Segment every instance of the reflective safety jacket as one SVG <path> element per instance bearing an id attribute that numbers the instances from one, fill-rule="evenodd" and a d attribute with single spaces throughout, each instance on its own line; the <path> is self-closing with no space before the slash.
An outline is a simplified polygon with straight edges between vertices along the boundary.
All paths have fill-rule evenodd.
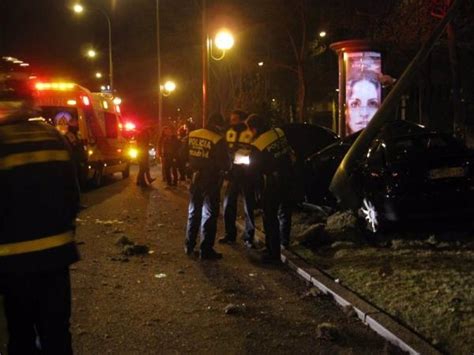
<path id="1" fill-rule="evenodd" d="M 221 172 L 226 170 L 229 168 L 230 162 L 227 146 L 225 141 L 221 135 L 212 129 L 204 128 L 190 132 L 188 140 L 188 156 L 190 167 L 193 171 L 199 171 L 204 174 L 218 178 Z"/>
<path id="2" fill-rule="evenodd" d="M 78 260 L 78 254 L 73 237 L 75 220 L 79 204 L 79 193 L 75 173 L 67 143 L 58 131 L 47 123 L 22 121 L 0 124 L 0 272 L 27 272 L 42 271 L 66 266 Z"/>
<path id="3" fill-rule="evenodd" d="M 267 175 L 277 173 L 282 176 L 290 176 L 292 163 L 291 160 L 292 150 L 283 131 L 279 128 L 273 128 L 258 136 L 252 144 L 253 149 L 250 158 L 250 167 L 260 173 Z"/>
<path id="4" fill-rule="evenodd" d="M 244 166 L 248 165 L 248 158 L 250 154 L 251 148 L 251 144 L 253 139 L 253 135 L 245 123 L 240 123 L 233 126 L 226 132 L 226 139 L 228 146 L 232 163 L 235 165 L 239 165 Z"/>

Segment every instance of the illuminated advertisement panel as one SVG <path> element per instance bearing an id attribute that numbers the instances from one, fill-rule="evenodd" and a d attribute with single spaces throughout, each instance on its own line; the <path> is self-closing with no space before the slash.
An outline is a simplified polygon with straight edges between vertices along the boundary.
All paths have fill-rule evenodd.
<path id="1" fill-rule="evenodd" d="M 345 115 L 346 135 L 352 134 L 365 128 L 381 105 L 381 85 L 379 79 L 381 72 L 381 54 L 376 52 L 365 51 L 363 52 L 348 52 L 344 53 L 344 57 L 346 77 L 345 85 L 346 87 L 346 106 Z"/>

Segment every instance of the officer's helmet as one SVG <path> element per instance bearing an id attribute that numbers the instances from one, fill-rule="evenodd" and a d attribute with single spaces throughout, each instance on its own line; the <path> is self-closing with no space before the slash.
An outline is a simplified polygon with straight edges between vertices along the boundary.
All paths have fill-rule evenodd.
<path id="1" fill-rule="evenodd" d="M 0 58 L 0 122 L 12 119 L 24 118 L 26 119 L 33 111 L 33 86 L 28 74 L 22 70 L 22 69 L 19 65 L 14 63 L 11 58 L 7 57 Z"/>

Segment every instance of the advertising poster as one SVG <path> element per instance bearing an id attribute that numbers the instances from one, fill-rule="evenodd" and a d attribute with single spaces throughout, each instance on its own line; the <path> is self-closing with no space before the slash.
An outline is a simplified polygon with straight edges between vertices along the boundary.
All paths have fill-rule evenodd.
<path id="1" fill-rule="evenodd" d="M 379 79 L 381 72 L 381 54 L 376 52 L 366 52 L 360 52 L 344 53 L 346 69 L 346 110 L 345 114 L 346 132 L 346 136 L 359 131 L 365 128 L 381 105 L 381 85 Z"/>

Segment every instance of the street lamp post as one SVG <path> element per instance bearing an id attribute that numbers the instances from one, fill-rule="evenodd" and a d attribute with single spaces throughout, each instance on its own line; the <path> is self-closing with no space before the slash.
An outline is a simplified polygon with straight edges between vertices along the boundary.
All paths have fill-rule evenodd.
<path id="1" fill-rule="evenodd" d="M 101 13 L 106 19 L 108 28 L 108 45 L 109 67 L 109 77 L 110 89 L 113 93 L 114 88 L 113 73 L 113 67 L 112 44 L 112 31 L 111 20 L 109 16 L 105 10 L 99 7 L 94 8 Z M 73 11 L 78 14 L 80 14 L 84 12 L 84 6 L 78 3 L 73 6 Z"/>
<path id="2" fill-rule="evenodd" d="M 226 51 L 232 48 L 234 44 L 234 39 L 231 33 L 226 30 L 222 30 L 217 33 L 214 40 L 210 38 L 207 32 L 207 25 L 206 2 L 207 1 L 203 0 L 202 7 L 203 5 L 202 14 L 202 34 L 203 38 L 202 59 L 202 70 L 203 74 L 202 85 L 203 102 L 202 115 L 202 127 L 205 125 L 208 113 L 208 90 L 209 74 L 210 58 L 217 61 L 222 60 L 226 53 Z M 221 52 L 220 55 L 216 56 L 213 51 L 214 46 L 218 48 Z"/>
<path id="3" fill-rule="evenodd" d="M 161 135 L 162 121 L 162 89 L 160 84 L 161 80 L 161 59 L 160 36 L 160 21 L 159 4 L 159 0 L 156 0 L 156 23 L 157 57 L 157 82 L 159 86 L 158 105 L 158 131 Z"/>
<path id="4" fill-rule="evenodd" d="M 160 134 L 161 132 L 162 124 L 161 115 L 162 117 L 163 100 L 163 96 L 167 97 L 168 96 L 173 92 L 176 90 L 176 84 L 173 80 L 168 80 L 162 85 L 160 85 L 159 90 L 160 88 L 159 95 L 159 99 L 160 103 L 159 108 L 160 122 L 159 120 Z"/>

